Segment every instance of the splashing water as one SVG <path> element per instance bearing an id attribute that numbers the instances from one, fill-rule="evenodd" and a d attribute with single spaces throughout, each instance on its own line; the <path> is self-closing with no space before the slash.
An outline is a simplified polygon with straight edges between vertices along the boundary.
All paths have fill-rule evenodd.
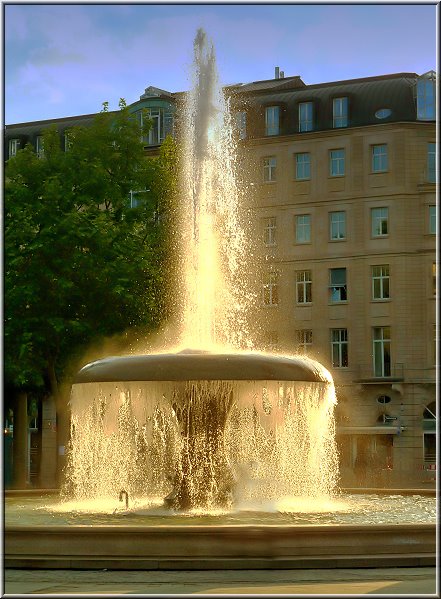
<path id="1" fill-rule="evenodd" d="M 246 322 L 246 311 L 251 297 L 244 289 L 244 275 L 246 271 L 247 241 L 239 208 L 241 192 L 235 178 L 236 150 L 229 106 L 218 80 L 214 48 L 208 41 L 205 33 L 200 29 L 197 34 L 194 43 L 193 86 L 187 98 L 184 114 L 185 129 L 184 136 L 184 160 L 182 178 L 182 216 L 184 243 L 184 280 L 185 298 L 183 310 L 182 346 L 187 347 L 202 347 L 211 349 L 214 345 L 240 349 L 251 349 L 251 344 Z"/>

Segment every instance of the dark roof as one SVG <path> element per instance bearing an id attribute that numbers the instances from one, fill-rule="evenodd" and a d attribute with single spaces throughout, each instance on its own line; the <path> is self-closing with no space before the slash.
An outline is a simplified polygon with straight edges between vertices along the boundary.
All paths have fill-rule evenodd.
<path id="1" fill-rule="evenodd" d="M 67 129 L 68 127 L 77 126 L 86 126 L 91 124 L 97 113 L 93 114 L 65 117 L 21 123 L 17 123 L 5 126 L 5 130 L 6 134 L 11 135 L 15 130 L 19 131 L 21 135 L 31 136 L 37 134 L 42 130 L 52 125 L 56 125 L 59 130 Z M 117 111 L 108 111 L 111 113 Z"/>
<path id="2" fill-rule="evenodd" d="M 402 121 L 416 121 L 415 85 L 418 75 L 414 73 L 400 73 L 397 74 L 311 85 L 288 90 L 263 90 L 259 93 L 247 94 L 246 103 L 251 111 L 257 112 L 261 111 L 264 105 L 281 105 L 287 115 L 283 128 L 286 134 L 294 133 L 298 131 L 296 120 L 298 112 L 298 103 L 312 101 L 315 108 L 315 130 L 324 130 L 332 128 L 332 100 L 337 97 L 348 97 L 349 105 L 349 126 L 357 126 Z M 375 112 L 381 108 L 390 108 L 392 112 L 388 118 L 379 120 L 375 117 Z"/>

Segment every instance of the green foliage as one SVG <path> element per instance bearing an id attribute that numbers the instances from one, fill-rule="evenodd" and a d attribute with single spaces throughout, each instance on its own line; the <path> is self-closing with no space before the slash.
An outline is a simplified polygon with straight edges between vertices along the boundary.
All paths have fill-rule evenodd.
<path id="1" fill-rule="evenodd" d="M 119 111 L 110 113 L 105 105 L 89 128 L 73 127 L 69 132 L 69 151 L 62 151 L 58 131 L 48 129 L 43 138 L 43 155 L 39 158 L 29 144 L 8 161 L 6 168 L 5 207 L 5 383 L 17 389 L 48 388 L 48 370 L 55 364 L 57 375 L 61 375 L 69 359 L 95 339 L 121 332 L 132 326 L 154 329 L 165 316 L 167 309 L 164 290 L 164 275 L 168 249 L 166 217 L 175 190 L 174 141 L 167 140 L 158 159 L 146 159 L 142 146 L 139 123 L 131 117 L 122 99 Z M 139 196 L 144 199 L 139 208 L 130 209 L 129 190 L 149 190 Z"/>

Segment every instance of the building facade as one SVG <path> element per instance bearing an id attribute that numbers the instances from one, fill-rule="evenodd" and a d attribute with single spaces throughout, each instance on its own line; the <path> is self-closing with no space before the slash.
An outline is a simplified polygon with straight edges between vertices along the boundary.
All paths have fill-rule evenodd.
<path id="1" fill-rule="evenodd" d="M 265 323 L 262 340 L 273 350 L 300 352 L 320 361 L 331 371 L 337 388 L 337 435 L 340 451 L 342 486 L 418 485 L 434 480 L 436 412 L 436 164 L 435 75 L 432 71 L 422 76 L 408 73 L 307 86 L 296 76 L 240 86 L 235 90 L 242 142 L 256 191 L 254 199 L 256 232 L 261 250 L 262 277 L 260 321 Z"/>
<path id="2" fill-rule="evenodd" d="M 259 252 L 260 302 L 256 319 L 262 323 L 260 344 L 274 351 L 305 354 L 323 363 L 331 372 L 337 388 L 337 432 L 342 486 L 417 486 L 434 483 L 436 436 L 436 232 L 436 73 L 405 73 L 307 86 L 299 77 L 285 77 L 276 69 L 275 79 L 225 88 L 236 116 L 239 155 L 250 187 L 256 242 Z M 129 109 L 142 117 L 141 109 L 148 109 L 154 124 L 145 145 L 147 153 L 154 153 L 167 134 L 173 134 L 181 95 L 150 87 Z M 6 160 L 28 141 L 40 152 L 39 140 L 44 127 L 56 124 L 62 136 L 69 126 L 88 123 L 94 115 L 6 126 L 5 151 Z M 44 413 L 39 425 L 46 431 Z M 46 421 L 55 417 L 48 411 Z"/>

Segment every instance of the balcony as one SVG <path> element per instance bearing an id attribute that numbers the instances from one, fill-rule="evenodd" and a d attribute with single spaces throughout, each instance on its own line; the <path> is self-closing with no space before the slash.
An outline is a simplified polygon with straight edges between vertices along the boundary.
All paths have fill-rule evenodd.
<path id="1" fill-rule="evenodd" d="M 404 382 L 404 364 L 398 363 L 391 364 L 390 369 L 390 374 L 382 376 L 379 376 L 374 373 L 372 363 L 367 364 L 359 364 L 355 370 L 354 382 L 362 384 L 374 384 L 395 383 Z"/>
<path id="2" fill-rule="evenodd" d="M 372 364 L 359 364 L 354 370 L 354 382 L 361 384 L 370 384 L 399 383 L 403 382 L 410 383 L 428 385 L 432 385 L 436 383 L 436 370 L 435 366 L 427 368 L 414 368 L 405 366 L 403 363 L 395 363 L 391 365 L 391 373 L 387 376 L 375 376 Z"/>

